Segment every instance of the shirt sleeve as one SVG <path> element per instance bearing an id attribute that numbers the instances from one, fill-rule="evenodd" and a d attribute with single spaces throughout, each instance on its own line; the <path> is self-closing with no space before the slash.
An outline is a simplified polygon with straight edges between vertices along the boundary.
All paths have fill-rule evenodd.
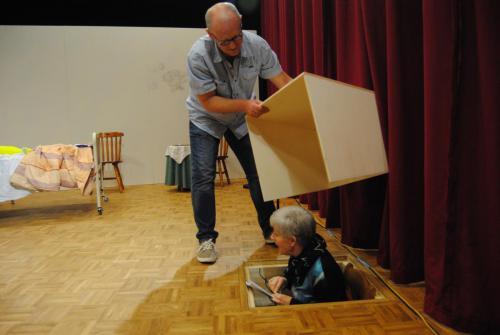
<path id="1" fill-rule="evenodd" d="M 260 71 L 260 76 L 264 79 L 269 79 L 276 76 L 282 72 L 282 69 L 276 54 L 271 48 L 267 42 L 262 38 L 261 43 L 260 56 L 262 61 L 262 65 Z"/>
<path id="2" fill-rule="evenodd" d="M 194 95 L 200 95 L 216 90 L 216 87 L 213 76 L 211 74 L 205 61 L 202 56 L 198 53 L 194 52 L 189 52 L 187 60 L 187 70 L 189 81 L 189 85 L 191 90 Z"/>

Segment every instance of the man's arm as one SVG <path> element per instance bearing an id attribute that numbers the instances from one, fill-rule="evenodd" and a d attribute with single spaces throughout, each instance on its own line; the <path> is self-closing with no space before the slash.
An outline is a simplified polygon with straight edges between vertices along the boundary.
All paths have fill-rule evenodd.
<path id="1" fill-rule="evenodd" d="M 285 72 L 283 70 L 281 73 L 276 76 L 269 79 L 278 89 L 280 89 L 293 79 Z"/>
<path id="2" fill-rule="evenodd" d="M 232 99 L 221 97 L 216 95 L 216 91 L 212 91 L 201 95 L 198 95 L 198 99 L 205 109 L 210 112 L 228 113 L 237 112 L 244 112 L 248 115 L 256 118 L 267 111 L 261 105 L 261 101 L 257 100 Z"/>
<path id="3" fill-rule="evenodd" d="M 258 117 L 268 111 L 267 109 L 262 107 L 262 102 L 258 100 L 231 99 L 222 97 L 216 95 L 216 91 L 212 91 L 198 96 L 199 101 L 207 111 L 212 112 L 226 113 L 239 112 L 239 111 L 244 112 L 248 115 L 254 117 Z M 276 76 L 269 79 L 279 90 L 280 89 L 293 79 L 286 73 L 283 71 Z"/>

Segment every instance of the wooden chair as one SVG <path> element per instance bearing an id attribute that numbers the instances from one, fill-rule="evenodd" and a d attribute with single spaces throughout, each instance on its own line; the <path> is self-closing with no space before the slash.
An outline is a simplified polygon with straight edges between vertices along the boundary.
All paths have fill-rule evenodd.
<path id="1" fill-rule="evenodd" d="M 106 164 L 110 164 L 114 167 L 115 177 L 103 177 L 102 180 L 107 180 L 116 179 L 120 192 L 124 192 L 124 186 L 120 171 L 118 166 L 121 162 L 121 150 L 122 138 L 125 134 L 122 132 L 106 132 L 102 133 L 97 133 L 97 143 L 98 143 L 102 166 L 101 167 L 102 174 L 104 175 L 104 169 Z"/>
<path id="2" fill-rule="evenodd" d="M 227 182 L 229 185 L 230 183 L 230 179 L 228 173 L 227 167 L 225 161 L 227 159 L 228 155 L 228 144 L 225 138 L 224 137 L 220 140 L 217 158 L 217 168 L 216 172 L 219 176 L 220 184 L 222 187 L 224 184 L 224 175 L 226 176 Z"/>

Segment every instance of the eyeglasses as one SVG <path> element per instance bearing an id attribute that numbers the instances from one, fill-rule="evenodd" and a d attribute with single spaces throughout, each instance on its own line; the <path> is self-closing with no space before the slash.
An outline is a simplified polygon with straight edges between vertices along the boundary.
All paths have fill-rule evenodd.
<path id="1" fill-rule="evenodd" d="M 223 40 L 222 41 L 216 40 L 217 44 L 220 46 L 225 47 L 229 45 L 234 42 L 235 43 L 239 42 L 241 39 L 242 41 L 243 35 L 241 31 L 239 34 L 229 39 Z"/>

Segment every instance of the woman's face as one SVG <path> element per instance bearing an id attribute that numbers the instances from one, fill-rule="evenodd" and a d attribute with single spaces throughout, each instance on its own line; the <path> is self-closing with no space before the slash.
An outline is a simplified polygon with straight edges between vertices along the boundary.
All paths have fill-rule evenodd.
<path id="1" fill-rule="evenodd" d="M 297 240 L 293 237 L 287 237 L 281 234 L 279 227 L 275 226 L 273 228 L 273 232 L 271 236 L 271 238 L 275 243 L 278 248 L 280 254 L 287 255 L 291 255 L 291 252 Z"/>

